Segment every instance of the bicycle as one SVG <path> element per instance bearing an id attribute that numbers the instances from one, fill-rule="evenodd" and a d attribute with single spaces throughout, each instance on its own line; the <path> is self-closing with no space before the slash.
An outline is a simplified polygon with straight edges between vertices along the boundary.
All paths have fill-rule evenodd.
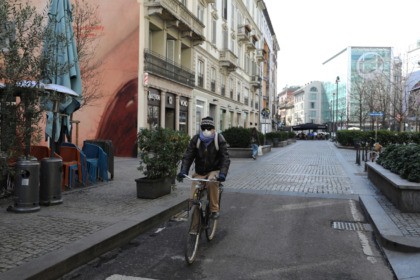
<path id="1" fill-rule="evenodd" d="M 199 242 L 202 232 L 205 231 L 207 241 L 210 242 L 215 236 L 218 220 L 209 218 L 211 213 L 208 196 L 204 195 L 207 191 L 207 182 L 214 182 L 214 180 L 194 178 L 187 176 L 184 177 L 190 180 L 198 182 L 195 188 L 194 198 L 190 201 L 191 205 L 188 215 L 188 224 L 187 239 L 185 245 L 185 259 L 188 264 L 192 264 L 195 260 L 198 252 Z M 220 206 L 221 197 L 223 190 L 223 185 L 219 182 L 219 204 Z"/>

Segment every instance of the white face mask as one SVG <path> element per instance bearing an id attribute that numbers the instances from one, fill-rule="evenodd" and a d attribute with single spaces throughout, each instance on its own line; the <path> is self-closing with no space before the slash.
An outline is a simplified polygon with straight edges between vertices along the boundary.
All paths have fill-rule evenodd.
<path id="1" fill-rule="evenodd" d="M 205 137 L 209 137 L 213 135 L 211 134 L 213 134 L 211 130 L 203 130 L 203 134 Z"/>

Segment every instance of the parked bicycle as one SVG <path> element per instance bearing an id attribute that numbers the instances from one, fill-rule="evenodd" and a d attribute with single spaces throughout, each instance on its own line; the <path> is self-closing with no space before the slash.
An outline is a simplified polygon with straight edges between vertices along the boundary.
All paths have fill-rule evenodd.
<path id="1" fill-rule="evenodd" d="M 191 207 L 189 209 L 188 218 L 187 235 L 185 247 L 185 259 L 188 264 L 192 264 L 196 258 L 198 250 L 200 238 L 202 235 L 203 230 L 206 236 L 207 241 L 211 241 L 215 236 L 218 220 L 209 218 L 211 213 L 207 191 L 207 182 L 211 182 L 215 180 L 194 178 L 187 176 L 184 177 L 197 183 L 193 199 L 189 202 Z M 219 182 L 219 204 L 220 206 L 221 197 L 223 190 L 223 185 Z"/>

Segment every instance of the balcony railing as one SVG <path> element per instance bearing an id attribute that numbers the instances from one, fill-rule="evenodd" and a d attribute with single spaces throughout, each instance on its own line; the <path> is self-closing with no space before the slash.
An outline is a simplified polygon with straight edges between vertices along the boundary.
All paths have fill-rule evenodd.
<path id="1" fill-rule="evenodd" d="M 162 56 L 149 50 L 145 50 L 145 62 L 144 71 L 166 78 L 190 87 L 195 87 L 195 78 L 194 74 L 191 70 L 187 69 L 182 66 L 177 64 L 169 59 Z"/>

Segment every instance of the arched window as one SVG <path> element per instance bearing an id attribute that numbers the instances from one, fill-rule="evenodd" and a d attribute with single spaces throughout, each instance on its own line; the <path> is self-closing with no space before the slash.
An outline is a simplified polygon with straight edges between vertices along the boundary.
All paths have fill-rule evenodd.
<path id="1" fill-rule="evenodd" d="M 311 87 L 310 91 L 313 92 L 318 92 L 317 88 L 315 87 Z"/>

